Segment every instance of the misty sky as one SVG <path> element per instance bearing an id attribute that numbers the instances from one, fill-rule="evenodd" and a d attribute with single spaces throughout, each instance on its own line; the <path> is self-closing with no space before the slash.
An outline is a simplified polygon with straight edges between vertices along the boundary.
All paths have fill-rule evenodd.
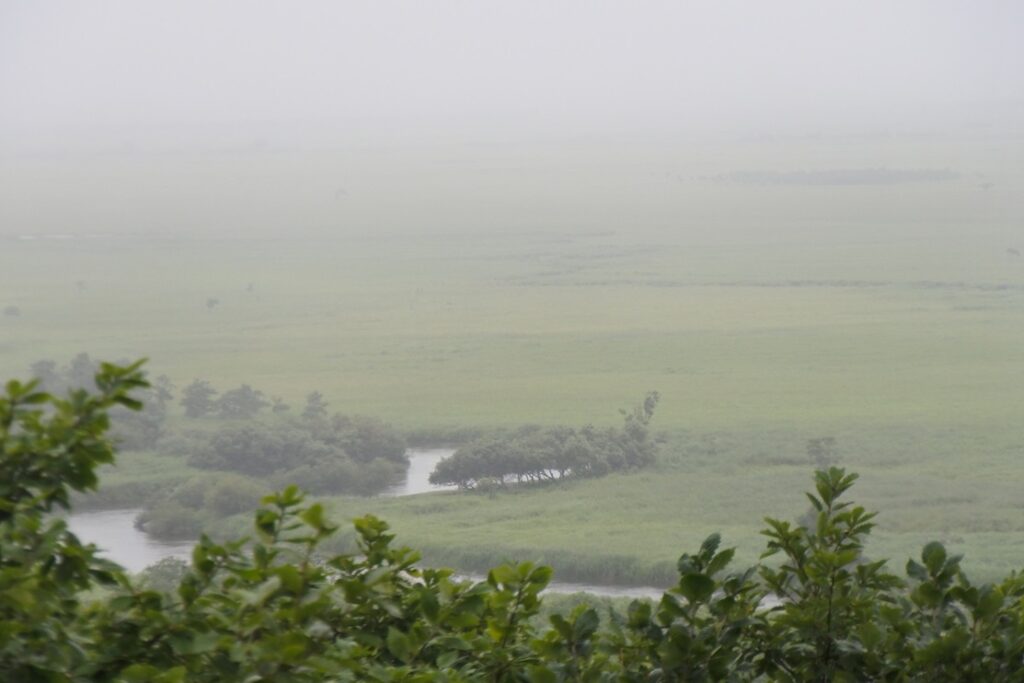
<path id="1" fill-rule="evenodd" d="M 1020 216 L 1020 142 L 1024 129 L 1024 2 L 1012 0 L 842 2 L 812 1 L 615 2 L 295 1 L 0 0 L 0 234 L 135 231 L 241 234 L 304 230 L 610 230 L 660 228 L 701 241 L 734 230 L 738 239 L 761 239 L 803 225 L 801 235 L 819 235 L 822 222 L 857 220 L 857 231 L 946 224 L 965 234 L 984 221 L 1015 230 Z M 829 191 L 837 179 L 859 178 L 842 192 Z"/>
<path id="2" fill-rule="evenodd" d="M 219 127 L 270 131 L 329 130 L 354 140 L 376 135 L 407 137 L 451 132 L 486 138 L 523 132 L 551 135 L 722 130 L 797 131 L 807 129 L 900 128 L 937 120 L 973 125 L 1020 110 L 1024 84 L 1024 2 L 1006 1 L 796 2 L 473 2 L 211 1 L 140 2 L 136 0 L 51 1 L 3 0 L 0 4 L 0 122 L 4 142 L 100 136 L 112 130 L 159 134 Z"/>

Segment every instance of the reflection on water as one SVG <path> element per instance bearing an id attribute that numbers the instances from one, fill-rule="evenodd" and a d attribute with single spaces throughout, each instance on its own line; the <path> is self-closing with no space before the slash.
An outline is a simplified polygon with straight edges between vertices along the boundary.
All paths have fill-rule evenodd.
<path id="1" fill-rule="evenodd" d="M 442 490 L 451 490 L 457 488 L 453 486 L 437 486 L 429 484 L 429 476 L 440 461 L 446 459 L 454 453 L 454 449 L 410 449 L 407 454 L 409 461 L 409 467 L 402 482 L 386 489 L 381 496 L 404 496 Z"/>
<path id="2" fill-rule="evenodd" d="M 119 564 L 130 572 L 138 572 L 166 557 L 189 558 L 194 541 L 163 542 L 153 539 L 134 526 L 134 521 L 140 510 L 130 509 L 77 513 L 70 516 L 68 520 L 69 529 L 84 543 L 95 543 L 102 551 L 102 556 Z"/>

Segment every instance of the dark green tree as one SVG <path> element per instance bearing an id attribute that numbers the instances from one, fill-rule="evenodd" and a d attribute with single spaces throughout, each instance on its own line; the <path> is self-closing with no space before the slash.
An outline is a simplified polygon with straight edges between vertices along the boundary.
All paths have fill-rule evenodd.
<path id="1" fill-rule="evenodd" d="M 196 379 L 183 389 L 180 404 L 184 407 L 186 416 L 192 418 L 206 417 L 213 414 L 217 404 L 214 398 L 218 392 L 205 380 Z"/>
<path id="2" fill-rule="evenodd" d="M 247 384 L 243 384 L 239 387 L 224 392 L 216 402 L 216 410 L 221 417 L 230 418 L 250 418 L 254 417 L 271 404 L 265 397 L 262 391 L 255 390 Z"/>

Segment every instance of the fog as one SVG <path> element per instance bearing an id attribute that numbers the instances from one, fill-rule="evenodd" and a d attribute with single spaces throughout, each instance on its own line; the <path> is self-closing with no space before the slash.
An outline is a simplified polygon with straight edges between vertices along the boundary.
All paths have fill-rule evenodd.
<path id="1" fill-rule="evenodd" d="M 926 541 L 939 540 L 987 580 L 1004 576 L 1024 558 L 1020 497 L 1024 481 L 1024 58 L 1024 2 L 1004 1 L 410 1 L 0 0 L 0 379 L 35 377 L 54 395 L 90 385 L 100 362 L 150 358 L 141 414 L 118 409 L 112 420 L 119 461 L 101 470 L 100 492 L 73 499 L 77 510 L 115 511 L 128 537 L 189 541 L 208 529 L 227 537 L 249 530 L 242 517 L 268 490 L 295 484 L 325 499 L 340 521 L 373 511 L 431 562 L 478 574 L 509 558 L 552 563 L 559 579 L 634 586 L 675 585 L 679 554 L 720 529 L 743 561 L 757 562 L 765 516 L 808 521 L 803 491 L 815 469 L 839 466 L 862 475 L 855 499 L 882 515 L 868 555 L 902 568 Z M 422 486 L 409 486 L 418 449 L 445 449 Z"/>
<path id="2" fill-rule="evenodd" d="M 0 8 L 0 233 L 12 234 L 97 232 L 224 235 L 541 230 L 668 230 L 696 241 L 762 239 L 752 220 L 791 227 L 854 207 L 882 220 L 954 221 L 981 216 L 989 224 L 1014 225 L 1022 218 L 1015 191 L 1024 107 L 1024 7 L 1015 2 L 775 2 L 511 3 L 429 2 L 26 2 L 8 0 Z M 910 186 L 941 180 L 952 187 L 938 205 L 921 206 L 920 197 L 865 191 L 865 172 Z M 782 200 L 719 185 L 835 185 L 858 186 L 843 195 Z"/>

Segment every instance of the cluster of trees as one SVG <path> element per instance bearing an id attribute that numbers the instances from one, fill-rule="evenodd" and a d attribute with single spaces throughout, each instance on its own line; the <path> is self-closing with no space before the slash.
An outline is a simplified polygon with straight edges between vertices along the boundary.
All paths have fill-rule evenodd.
<path id="1" fill-rule="evenodd" d="M 269 486 L 278 487 L 295 484 L 314 494 L 375 495 L 398 479 L 408 466 L 405 442 L 400 433 L 383 421 L 373 418 L 338 414 L 326 419 L 314 420 L 293 419 L 268 423 L 252 422 L 224 425 L 215 430 L 181 434 L 162 442 L 161 447 L 188 455 L 188 465 L 211 473 L 185 480 L 170 488 L 149 496 L 136 522 L 153 536 L 161 538 L 194 538 L 214 520 L 252 508 Z"/>
<path id="2" fill-rule="evenodd" d="M 135 520 L 135 525 L 155 537 L 166 539 L 196 539 L 213 520 L 254 509 L 267 491 L 266 484 L 253 478 L 233 473 L 218 473 L 184 480 L 168 491 L 157 494 L 148 499 L 145 507 Z"/>
<path id="3" fill-rule="evenodd" d="M 317 421 L 291 420 L 270 424 L 253 422 L 226 426 L 212 432 L 207 431 L 194 436 L 188 443 L 176 446 L 190 453 L 188 463 L 195 468 L 233 472 L 285 482 L 300 483 L 314 493 L 361 493 L 370 495 L 382 489 L 407 467 L 406 444 L 400 433 L 388 424 L 375 417 L 337 415 Z"/>
<path id="4" fill-rule="evenodd" d="M 282 398 L 275 396 L 268 398 L 262 391 L 254 389 L 249 384 L 243 384 L 236 388 L 219 393 L 208 380 L 196 379 L 183 389 L 180 403 L 184 409 L 186 417 L 193 418 L 210 417 L 214 416 L 232 419 L 254 418 L 268 408 L 273 414 L 286 414 L 292 409 Z M 319 391 L 313 391 L 307 395 L 301 416 L 306 419 L 316 419 L 326 417 L 328 405 Z"/>
<path id="5" fill-rule="evenodd" d="M 481 583 L 455 581 L 450 570 L 420 568 L 416 552 L 393 545 L 387 524 L 371 516 L 355 520 L 357 553 L 320 556 L 322 543 L 338 531 L 318 504 L 307 505 L 295 487 L 264 498 L 255 516 L 254 539 L 218 544 L 204 537 L 195 548 L 188 569 L 163 578 L 174 590 L 162 592 L 137 581 L 73 536 L 54 511 L 67 506 L 71 492 L 96 488 L 96 468 L 115 456 L 104 436 L 110 407 L 139 408 L 131 393 L 146 386 L 136 366 L 101 368 L 95 395 L 82 391 L 65 401 L 38 391 L 38 385 L 10 382 L 0 407 L 0 677 L 11 681 L 232 682 L 421 681 L 558 683 L 572 681 L 1018 681 L 1024 673 L 1024 576 L 1015 573 L 997 584 L 974 585 L 942 545 L 930 542 L 901 578 L 889 572 L 885 560 L 869 560 L 863 553 L 874 515 L 843 499 L 857 477 L 837 468 L 817 472 L 810 500 L 819 517 L 811 527 L 767 519 L 768 554 L 783 561 L 730 572 L 733 549 L 721 549 L 717 534 L 678 560 L 679 581 L 657 601 L 634 601 L 625 614 L 611 613 L 606 620 L 585 603 L 566 614 L 551 614 L 548 628 L 533 625 L 552 571 L 528 563 L 495 567 Z"/>
<path id="6" fill-rule="evenodd" d="M 659 398 L 658 392 L 651 392 L 633 411 L 623 411 L 624 425 L 620 428 L 598 429 L 592 426 L 580 428 L 527 426 L 502 434 L 479 438 L 459 449 L 450 457 L 440 462 L 430 477 L 431 483 L 439 485 L 456 485 L 463 489 L 555 480 L 570 477 L 598 477 L 611 472 L 646 467 L 655 461 L 655 445 L 649 434 L 649 425 Z"/>
<path id="7" fill-rule="evenodd" d="M 257 417 L 266 410 L 277 415 L 287 415 L 292 409 L 281 397 L 269 396 L 247 384 L 220 393 L 208 380 L 196 379 L 181 390 L 179 402 L 188 418 L 217 417 L 232 419 L 245 419 Z M 110 413 L 114 424 L 113 435 L 120 446 L 127 450 L 151 449 L 165 433 L 163 429 L 170 407 L 174 401 L 176 387 L 167 376 L 161 375 L 138 395 L 144 409 L 136 412 L 115 408 Z M 63 366 L 52 360 L 40 360 L 30 366 L 30 374 L 37 379 L 42 390 L 51 394 L 61 395 L 76 389 L 95 390 L 94 377 L 101 365 L 86 353 L 80 353 Z M 312 390 L 306 397 L 300 416 L 306 420 L 321 420 L 328 417 L 328 404 L 321 392 Z"/>

